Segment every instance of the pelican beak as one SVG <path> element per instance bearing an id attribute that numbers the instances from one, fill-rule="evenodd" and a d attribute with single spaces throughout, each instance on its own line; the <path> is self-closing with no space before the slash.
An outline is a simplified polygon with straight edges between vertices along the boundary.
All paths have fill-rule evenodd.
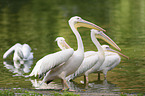
<path id="1" fill-rule="evenodd" d="M 92 23 L 82 19 L 80 20 L 76 23 L 75 24 L 75 28 L 82 27 L 86 27 L 92 29 L 96 29 L 97 30 L 106 32 L 107 31 L 102 28 Z"/>
<path id="2" fill-rule="evenodd" d="M 109 52 L 110 51 L 117 53 L 122 56 L 128 59 L 129 59 L 129 57 L 119 52 L 108 47 L 106 48 Z"/>
<path id="3" fill-rule="evenodd" d="M 63 47 L 67 49 L 71 48 L 64 40 L 62 45 L 61 43 L 62 47 Z"/>
<path id="4" fill-rule="evenodd" d="M 58 42 L 57 43 L 60 49 L 63 50 L 71 48 L 65 41 L 60 42 L 56 40 L 54 40 Z"/>
<path id="5" fill-rule="evenodd" d="M 104 33 L 102 32 L 104 31 L 100 31 L 100 34 L 96 34 L 95 36 L 97 36 L 95 37 L 101 39 L 105 41 L 115 48 L 119 50 L 120 52 L 121 50 L 117 44 L 109 37 Z"/>
<path id="6" fill-rule="evenodd" d="M 57 42 L 57 38 L 56 38 L 54 42 Z"/>

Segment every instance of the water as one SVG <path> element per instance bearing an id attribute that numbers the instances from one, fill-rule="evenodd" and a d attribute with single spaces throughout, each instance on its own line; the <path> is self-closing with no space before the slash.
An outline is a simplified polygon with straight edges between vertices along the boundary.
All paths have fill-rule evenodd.
<path id="1" fill-rule="evenodd" d="M 0 88 L 22 88 L 35 89 L 36 85 L 39 85 L 39 79 L 34 77 L 30 78 L 24 77 L 29 74 L 38 60 L 47 54 L 55 52 L 60 50 L 54 41 L 58 36 L 63 36 L 66 40 L 69 45 L 75 49 L 77 48 L 76 39 L 69 26 L 68 23 L 69 18 L 73 16 L 80 16 L 84 19 L 96 24 L 107 30 L 106 34 L 110 37 L 119 45 L 122 50 L 121 52 L 131 58 L 128 60 L 122 57 L 121 63 L 113 70 L 108 72 L 107 80 L 103 80 L 103 75 L 101 75 L 101 81 L 97 81 L 97 74 L 89 74 L 90 82 L 88 87 L 86 90 L 82 83 L 83 77 L 76 78 L 74 82 L 70 82 L 70 87 L 80 91 L 85 90 L 88 92 L 113 92 L 136 93 L 144 93 L 145 87 L 145 67 L 144 60 L 145 49 L 144 51 L 145 43 L 145 10 L 145 0 L 138 0 L 137 2 L 134 0 L 94 0 L 88 1 L 76 0 L 65 0 L 61 1 L 57 0 L 53 1 L 47 0 L 14 0 L 16 1 L 1 0 L 0 3 L 0 51 L 1 55 L 0 62 Z M 7 61 L 3 61 L 2 57 L 6 50 L 7 50 L 16 43 L 26 43 L 30 45 L 34 54 L 35 59 L 29 63 L 25 62 L 27 64 L 17 66 L 12 60 L 12 56 L 9 57 Z M 92 50 L 96 50 L 90 38 L 90 29 L 84 28 L 80 28 L 79 30 L 83 40 L 85 48 L 85 51 Z M 46 86 L 46 88 L 59 89 L 61 88 L 60 80 L 56 80 L 52 85 Z M 106 43 L 100 40 L 101 44 L 106 44 Z"/>

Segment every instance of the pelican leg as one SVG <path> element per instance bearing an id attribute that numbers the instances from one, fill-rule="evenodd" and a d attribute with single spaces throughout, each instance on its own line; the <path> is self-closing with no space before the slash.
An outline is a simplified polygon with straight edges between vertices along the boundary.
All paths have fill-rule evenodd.
<path id="1" fill-rule="evenodd" d="M 104 74 L 104 79 L 108 78 L 107 77 L 107 74 Z"/>
<path id="2" fill-rule="evenodd" d="M 104 78 L 105 80 L 107 78 L 107 74 L 108 70 L 103 70 Z"/>
<path id="3" fill-rule="evenodd" d="M 85 88 L 88 88 L 88 84 L 89 80 L 88 81 L 88 76 L 84 75 L 84 80 Z"/>
<path id="4" fill-rule="evenodd" d="M 66 80 L 64 78 L 63 80 L 63 84 L 67 87 L 68 91 L 74 91 L 76 90 L 71 90 L 68 85 Z M 65 90 L 65 87 L 64 88 Z"/>
<path id="5" fill-rule="evenodd" d="M 62 90 L 66 90 L 65 89 L 64 83 L 62 78 L 61 80 L 62 86 Z"/>
<path id="6" fill-rule="evenodd" d="M 98 81 L 100 81 L 100 72 L 98 72 Z"/>
<path id="7" fill-rule="evenodd" d="M 107 77 L 107 71 L 102 72 L 104 73 L 104 79 L 108 78 Z"/>

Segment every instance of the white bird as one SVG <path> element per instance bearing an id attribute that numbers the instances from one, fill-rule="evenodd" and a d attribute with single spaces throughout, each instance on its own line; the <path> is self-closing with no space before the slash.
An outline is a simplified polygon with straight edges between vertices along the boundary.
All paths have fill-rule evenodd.
<path id="1" fill-rule="evenodd" d="M 44 76 L 43 81 L 42 83 L 47 81 L 47 83 L 48 83 L 55 79 L 59 79 L 58 78 L 62 80 L 63 90 L 65 89 L 65 86 L 70 90 L 65 78 L 69 75 L 75 72 L 81 64 L 84 58 L 84 48 L 82 40 L 80 35 L 78 31 L 77 32 L 77 27 L 87 27 L 92 29 L 96 29 L 101 31 L 105 31 L 105 30 L 98 26 L 94 24 L 84 20 L 80 17 L 77 16 L 73 17 L 69 20 L 69 24 L 72 30 L 76 37 L 78 45 L 78 49 L 75 51 L 74 52 L 72 48 L 60 51 L 56 53 L 50 54 L 44 57 L 37 62 L 33 70 L 29 76 L 37 75 L 43 75 L 41 74 L 46 73 L 45 78 Z"/>
<path id="2" fill-rule="evenodd" d="M 29 60 L 25 61 L 22 65 L 21 63 L 17 61 L 12 61 L 14 62 L 10 61 L 7 60 L 2 63 L 6 66 L 3 67 L 7 67 L 5 68 L 9 69 L 9 71 L 13 72 L 15 75 L 12 76 L 25 76 L 22 74 L 26 73 L 29 73 L 30 71 L 30 67 L 33 63 L 33 60 Z"/>
<path id="3" fill-rule="evenodd" d="M 105 60 L 99 69 L 97 70 L 99 78 L 97 79 L 100 79 L 100 72 L 104 72 L 103 73 L 106 80 L 107 74 L 107 72 L 111 70 L 119 64 L 121 60 L 121 57 L 118 55 L 120 55 L 128 59 L 130 58 L 121 53 L 112 49 L 107 45 L 102 45 L 102 47 L 105 52 Z"/>
<path id="4" fill-rule="evenodd" d="M 57 41 L 57 44 L 61 50 L 63 50 L 71 48 L 65 41 L 66 40 L 62 37 L 57 37 L 55 41 Z"/>
<path id="5" fill-rule="evenodd" d="M 68 80 L 68 81 L 82 75 L 86 76 L 85 77 L 86 82 L 85 83 L 89 82 L 88 81 L 88 74 L 85 72 L 88 70 L 94 66 L 94 65 L 98 65 L 94 68 L 98 69 L 99 69 L 99 68 L 103 63 L 105 58 L 105 54 L 103 49 L 100 44 L 96 38 L 98 38 L 102 39 L 117 49 L 119 49 L 120 51 L 120 49 L 114 41 L 112 40 L 105 34 L 101 31 L 96 30 L 92 29 L 91 32 L 91 38 L 96 47 L 97 47 L 98 51 L 98 52 L 93 51 L 89 51 L 85 52 L 84 59 L 82 63 L 76 72 L 72 74 L 65 78 Z M 57 40 L 57 43 L 62 50 L 70 48 L 70 46 L 64 41 L 65 39 L 61 37 L 59 37 L 55 40 Z M 69 46 L 66 46 L 65 45 L 65 48 L 63 44 L 67 44 Z"/>
<path id="6" fill-rule="evenodd" d="M 31 49 L 29 45 L 27 44 L 20 45 L 22 44 L 19 43 L 17 43 L 13 46 L 8 50 L 7 50 L 3 56 L 3 59 L 5 59 L 10 55 L 13 53 L 14 53 L 13 59 L 14 61 L 21 60 L 28 60 L 33 59 L 33 52 L 31 52 Z"/>

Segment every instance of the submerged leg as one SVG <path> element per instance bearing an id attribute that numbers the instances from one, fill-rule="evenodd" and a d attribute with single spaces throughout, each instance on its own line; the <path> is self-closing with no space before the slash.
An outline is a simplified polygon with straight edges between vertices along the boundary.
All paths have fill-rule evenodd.
<path id="1" fill-rule="evenodd" d="M 65 85 L 67 87 L 68 91 L 74 91 L 76 90 L 71 90 L 68 85 L 66 80 L 64 79 L 62 79 L 63 85 L 63 89 L 61 90 L 65 90 Z"/>
<path id="2" fill-rule="evenodd" d="M 104 79 L 108 78 L 107 77 L 107 74 L 104 74 Z"/>
<path id="3" fill-rule="evenodd" d="M 107 77 L 107 71 L 102 73 L 104 73 L 104 79 L 108 78 Z"/>
<path id="4" fill-rule="evenodd" d="M 62 78 L 61 80 L 62 86 L 62 90 L 65 90 L 65 86 Z"/>
<path id="5" fill-rule="evenodd" d="M 107 78 L 107 74 L 108 70 L 106 69 L 107 70 L 103 70 L 104 78 L 105 80 Z"/>

